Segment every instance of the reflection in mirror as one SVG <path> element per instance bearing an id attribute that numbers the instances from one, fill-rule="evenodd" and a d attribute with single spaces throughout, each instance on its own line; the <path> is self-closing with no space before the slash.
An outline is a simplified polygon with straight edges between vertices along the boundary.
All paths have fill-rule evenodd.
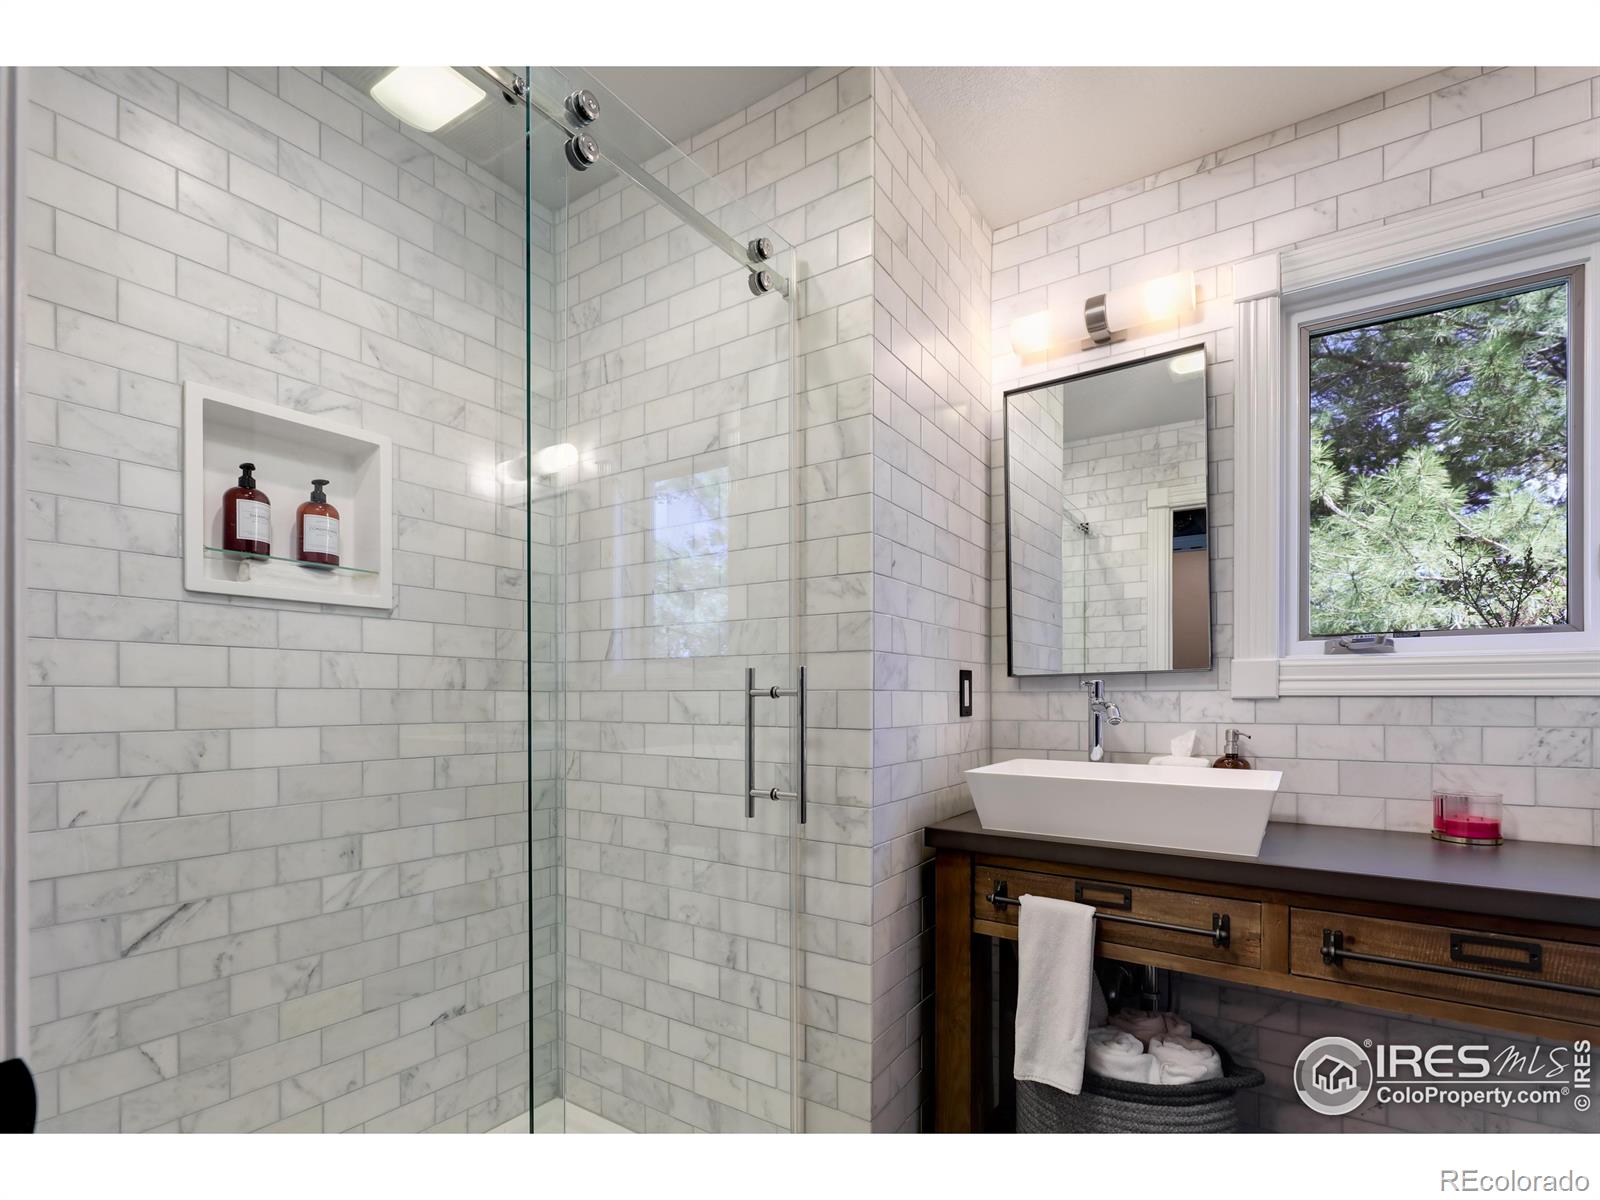
<path id="1" fill-rule="evenodd" d="M 1209 669 L 1212 657 L 1207 494 L 1206 362 L 1204 347 L 1191 347 L 1011 392 L 1005 398 L 1009 673 L 1015 676 Z"/>

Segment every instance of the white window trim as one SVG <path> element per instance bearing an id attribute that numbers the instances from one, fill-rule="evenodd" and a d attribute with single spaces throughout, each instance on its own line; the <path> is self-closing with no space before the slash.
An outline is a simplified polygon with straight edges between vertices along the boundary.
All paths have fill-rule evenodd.
<path id="1" fill-rule="evenodd" d="M 1599 531 L 1593 519 L 1600 482 L 1595 447 L 1597 381 L 1595 292 L 1600 262 L 1589 258 L 1600 239 L 1600 169 L 1591 169 L 1428 210 L 1409 219 L 1331 237 L 1302 249 L 1260 255 L 1235 266 L 1237 357 L 1235 449 L 1236 495 L 1233 697 L 1381 695 L 1600 695 L 1600 608 L 1596 604 Z M 1356 287 L 1373 294 L 1527 261 L 1560 249 L 1568 262 L 1588 260 L 1584 388 L 1586 456 L 1585 542 L 1576 559 L 1585 574 L 1585 632 L 1559 649 L 1523 649 L 1521 639 L 1484 639 L 1492 644 L 1465 652 L 1457 639 L 1416 639 L 1446 646 L 1408 645 L 1390 655 L 1294 655 L 1294 614 L 1298 599 L 1295 552 L 1298 541 L 1299 489 L 1295 474 L 1298 389 L 1290 372 L 1293 355 L 1291 316 Z"/>

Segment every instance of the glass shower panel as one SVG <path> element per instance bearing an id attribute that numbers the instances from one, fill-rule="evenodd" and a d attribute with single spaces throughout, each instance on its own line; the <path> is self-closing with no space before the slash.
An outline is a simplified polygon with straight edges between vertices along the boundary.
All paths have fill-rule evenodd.
<path id="1" fill-rule="evenodd" d="M 565 384 L 564 282 L 567 169 L 563 151 L 564 135 L 525 104 L 518 109 L 526 125 L 528 193 L 529 431 L 527 454 L 519 471 L 527 489 L 528 549 L 530 852 L 530 1075 L 532 1127 L 535 1132 L 560 1131 L 564 1125 L 561 1091 L 561 970 L 563 906 L 560 877 L 564 826 L 564 693 L 561 654 L 564 553 L 562 543 L 564 487 L 574 451 L 563 440 L 560 398 Z M 539 87 L 551 86 L 536 68 L 527 74 Z"/>
<path id="2" fill-rule="evenodd" d="M 96 1131 L 477 1131 L 523 1119 L 529 1107 L 527 613 L 553 582 L 528 583 L 527 377 L 525 117 L 492 91 L 435 135 L 393 117 L 369 92 L 389 67 L 61 71 L 41 96 L 101 95 L 143 139 L 140 154 L 168 183 L 154 199 L 134 193 L 103 148 L 76 157 L 123 224 L 98 230 L 145 264 L 116 307 L 93 316 L 95 331 L 29 361 L 41 399 L 32 489 L 42 509 L 71 519 L 36 523 L 35 629 L 35 821 L 43 854 L 36 855 L 32 1056 L 50 1129 Z M 222 528 L 223 496 L 243 459 L 253 462 L 272 558 L 216 558 L 198 591 L 182 563 L 208 543 L 180 534 L 180 511 Z M 343 564 L 331 571 L 292 562 L 295 514 L 316 478 L 343 518 Z M 364 557 L 391 521 L 393 581 L 357 590 L 341 582 L 391 564 Z M 33 145 L 54 146 L 77 112 L 33 105 Z M 65 330 L 92 320 L 55 294 L 37 302 Z M 207 449 L 205 478 L 184 474 L 183 437 Z"/>
<path id="3" fill-rule="evenodd" d="M 794 799 L 795 786 L 796 720 L 794 690 L 797 662 L 791 503 L 791 309 L 783 294 L 752 295 L 749 271 L 651 191 L 606 164 L 575 173 L 562 162 L 566 183 L 561 308 L 564 378 L 551 463 L 561 509 L 561 695 L 565 765 L 562 853 L 562 1116 L 570 1130 L 610 1122 L 638 1131 L 781 1131 L 793 1128 Z M 602 114 L 588 132 L 668 185 L 740 242 L 772 232 L 754 212 L 584 73 L 533 71 L 534 86 L 561 97 L 580 85 L 598 95 Z M 746 700 L 753 713 L 755 799 L 746 784 Z M 774 238 L 770 265 L 785 277 L 793 273 L 790 249 Z M 747 698 L 747 670 L 764 694 Z"/>

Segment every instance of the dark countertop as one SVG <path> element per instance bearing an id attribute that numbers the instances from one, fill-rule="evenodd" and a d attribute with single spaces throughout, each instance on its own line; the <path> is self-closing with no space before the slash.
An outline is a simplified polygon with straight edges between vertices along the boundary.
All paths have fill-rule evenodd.
<path id="1" fill-rule="evenodd" d="M 1186 879 L 1260 887 L 1594 927 L 1600 927 L 1600 847 L 1510 841 L 1495 849 L 1436 842 L 1429 835 L 1270 822 L 1257 859 L 1222 859 L 1158 850 L 1122 848 L 983 829 L 975 810 L 925 828 L 926 846 L 1172 876 Z"/>

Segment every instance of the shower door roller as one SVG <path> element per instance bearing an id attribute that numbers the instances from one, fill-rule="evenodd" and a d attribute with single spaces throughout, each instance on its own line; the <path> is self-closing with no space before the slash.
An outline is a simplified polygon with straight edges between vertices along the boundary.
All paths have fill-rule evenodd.
<path id="1" fill-rule="evenodd" d="M 565 101 L 565 107 L 573 119 L 580 125 L 587 125 L 595 121 L 600 114 L 598 100 L 588 89 L 579 89 L 568 96 Z"/>
<path id="2" fill-rule="evenodd" d="M 749 287 L 753 295 L 760 296 L 772 292 L 776 287 L 776 279 L 772 272 L 765 269 L 751 271 L 748 280 Z"/>
<path id="3" fill-rule="evenodd" d="M 587 134 L 579 132 L 572 135 L 565 144 L 565 153 L 570 165 L 576 170 L 583 171 L 598 162 L 601 156 L 600 148 L 594 138 Z"/>
<path id="4" fill-rule="evenodd" d="M 744 749 L 746 818 L 754 818 L 755 802 L 758 797 L 774 800 L 796 800 L 798 822 L 805 825 L 807 818 L 806 789 L 806 668 L 800 665 L 797 669 L 796 686 L 789 690 L 776 685 L 763 688 L 755 687 L 754 668 L 747 668 L 745 687 L 745 728 Z M 793 696 L 796 700 L 796 721 L 799 729 L 795 763 L 796 783 L 794 791 L 787 791 L 774 787 L 762 790 L 755 787 L 755 699 L 760 698 L 778 699 Z"/>

